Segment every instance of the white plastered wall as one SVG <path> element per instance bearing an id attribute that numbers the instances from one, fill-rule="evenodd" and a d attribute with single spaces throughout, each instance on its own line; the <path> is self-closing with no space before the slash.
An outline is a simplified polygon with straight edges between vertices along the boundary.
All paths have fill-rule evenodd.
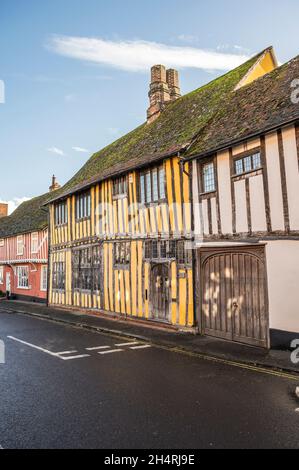
<path id="1" fill-rule="evenodd" d="M 290 241 L 287 240 L 283 241 L 267 241 L 266 251 L 268 282 L 269 307 L 270 325 L 270 329 L 282 330 L 282 331 L 299 333 L 299 240 Z"/>

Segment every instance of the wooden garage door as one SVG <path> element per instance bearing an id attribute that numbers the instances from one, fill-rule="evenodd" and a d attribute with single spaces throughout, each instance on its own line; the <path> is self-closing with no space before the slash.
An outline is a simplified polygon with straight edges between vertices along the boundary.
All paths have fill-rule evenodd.
<path id="1" fill-rule="evenodd" d="M 263 249 L 257 248 L 255 253 L 252 249 L 248 251 L 233 251 L 209 253 L 205 252 L 202 256 L 202 285 L 203 325 L 205 334 L 257 346 L 268 347 L 268 322 L 267 299 L 265 269 L 263 257 Z"/>

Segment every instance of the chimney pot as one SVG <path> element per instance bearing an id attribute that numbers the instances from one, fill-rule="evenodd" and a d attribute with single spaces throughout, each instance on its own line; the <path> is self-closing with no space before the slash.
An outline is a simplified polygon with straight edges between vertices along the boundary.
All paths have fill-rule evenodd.
<path id="1" fill-rule="evenodd" d="M 49 186 L 49 191 L 52 192 L 60 188 L 61 187 L 59 183 L 57 181 L 55 175 L 53 175 L 52 178 L 52 183 L 50 187 Z"/>
<path id="2" fill-rule="evenodd" d="M 151 123 L 159 117 L 161 113 L 165 108 L 168 103 L 175 100 L 181 96 L 180 92 L 178 72 L 172 69 L 166 70 L 165 65 L 156 65 L 151 68 L 151 78 L 150 89 L 149 94 L 150 106 L 147 111 L 147 121 L 149 125 Z"/>

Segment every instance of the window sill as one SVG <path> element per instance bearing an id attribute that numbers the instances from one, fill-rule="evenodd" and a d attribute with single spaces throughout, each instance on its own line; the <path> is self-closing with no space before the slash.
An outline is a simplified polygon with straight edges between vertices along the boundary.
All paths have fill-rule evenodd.
<path id="1" fill-rule="evenodd" d="M 150 202 L 144 202 L 146 203 L 139 202 L 141 208 L 147 208 L 154 207 L 158 207 L 159 205 L 167 203 L 167 198 L 156 201 Z"/>
<path id="2" fill-rule="evenodd" d="M 217 190 L 212 190 L 214 191 L 211 191 L 200 193 L 200 197 L 211 197 L 216 196 L 217 192 Z"/>
<path id="3" fill-rule="evenodd" d="M 128 194 L 127 193 L 123 193 L 125 194 L 113 195 L 112 199 L 115 200 L 120 200 L 128 198 Z"/>
<path id="4" fill-rule="evenodd" d="M 92 292 L 92 290 L 84 289 L 80 289 L 76 288 L 78 289 L 74 289 L 74 292 L 84 294 L 90 295 Z"/>
<path id="5" fill-rule="evenodd" d="M 114 268 L 114 270 L 129 270 L 130 268 L 130 264 L 124 265 L 116 265 L 115 263 Z"/>
<path id="6" fill-rule="evenodd" d="M 67 222 L 63 224 L 55 224 L 55 229 L 66 227 L 68 226 L 68 223 Z"/>
<path id="7" fill-rule="evenodd" d="M 76 223 L 84 222 L 85 221 L 89 221 L 91 220 L 91 216 L 87 216 L 89 217 L 86 217 L 74 220 L 76 221 Z"/>

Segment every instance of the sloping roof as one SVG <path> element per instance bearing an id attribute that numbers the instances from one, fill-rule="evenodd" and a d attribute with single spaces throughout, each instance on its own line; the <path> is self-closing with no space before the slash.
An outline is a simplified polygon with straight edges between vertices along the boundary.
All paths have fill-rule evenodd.
<path id="1" fill-rule="evenodd" d="M 32 199 L 23 203 L 9 216 L 0 219 L 0 238 L 5 238 L 16 235 L 41 230 L 47 227 L 48 223 L 48 212 L 47 208 L 43 207 L 55 194 L 55 192 L 51 193 L 47 193 L 41 196 Z"/>
<path id="2" fill-rule="evenodd" d="M 196 90 L 169 104 L 158 119 L 149 125 L 145 123 L 139 127 L 102 150 L 94 154 L 72 179 L 64 186 L 57 196 L 61 197 L 89 185 L 94 182 L 160 159 L 186 149 L 191 143 L 196 135 L 202 131 L 222 105 L 224 100 L 230 95 L 242 79 L 259 59 L 264 56 L 265 52 L 273 48 L 268 48 L 237 68 Z"/>
<path id="3" fill-rule="evenodd" d="M 294 79 L 299 78 L 299 56 L 287 63 L 232 94 L 223 104 L 207 127 L 198 135 L 193 144 L 187 152 L 186 156 L 198 155 L 210 153 L 254 135 L 274 129 L 282 125 L 295 121 L 299 119 L 299 104 L 293 103 L 291 99 L 291 93 L 295 90 L 291 86 Z"/>

